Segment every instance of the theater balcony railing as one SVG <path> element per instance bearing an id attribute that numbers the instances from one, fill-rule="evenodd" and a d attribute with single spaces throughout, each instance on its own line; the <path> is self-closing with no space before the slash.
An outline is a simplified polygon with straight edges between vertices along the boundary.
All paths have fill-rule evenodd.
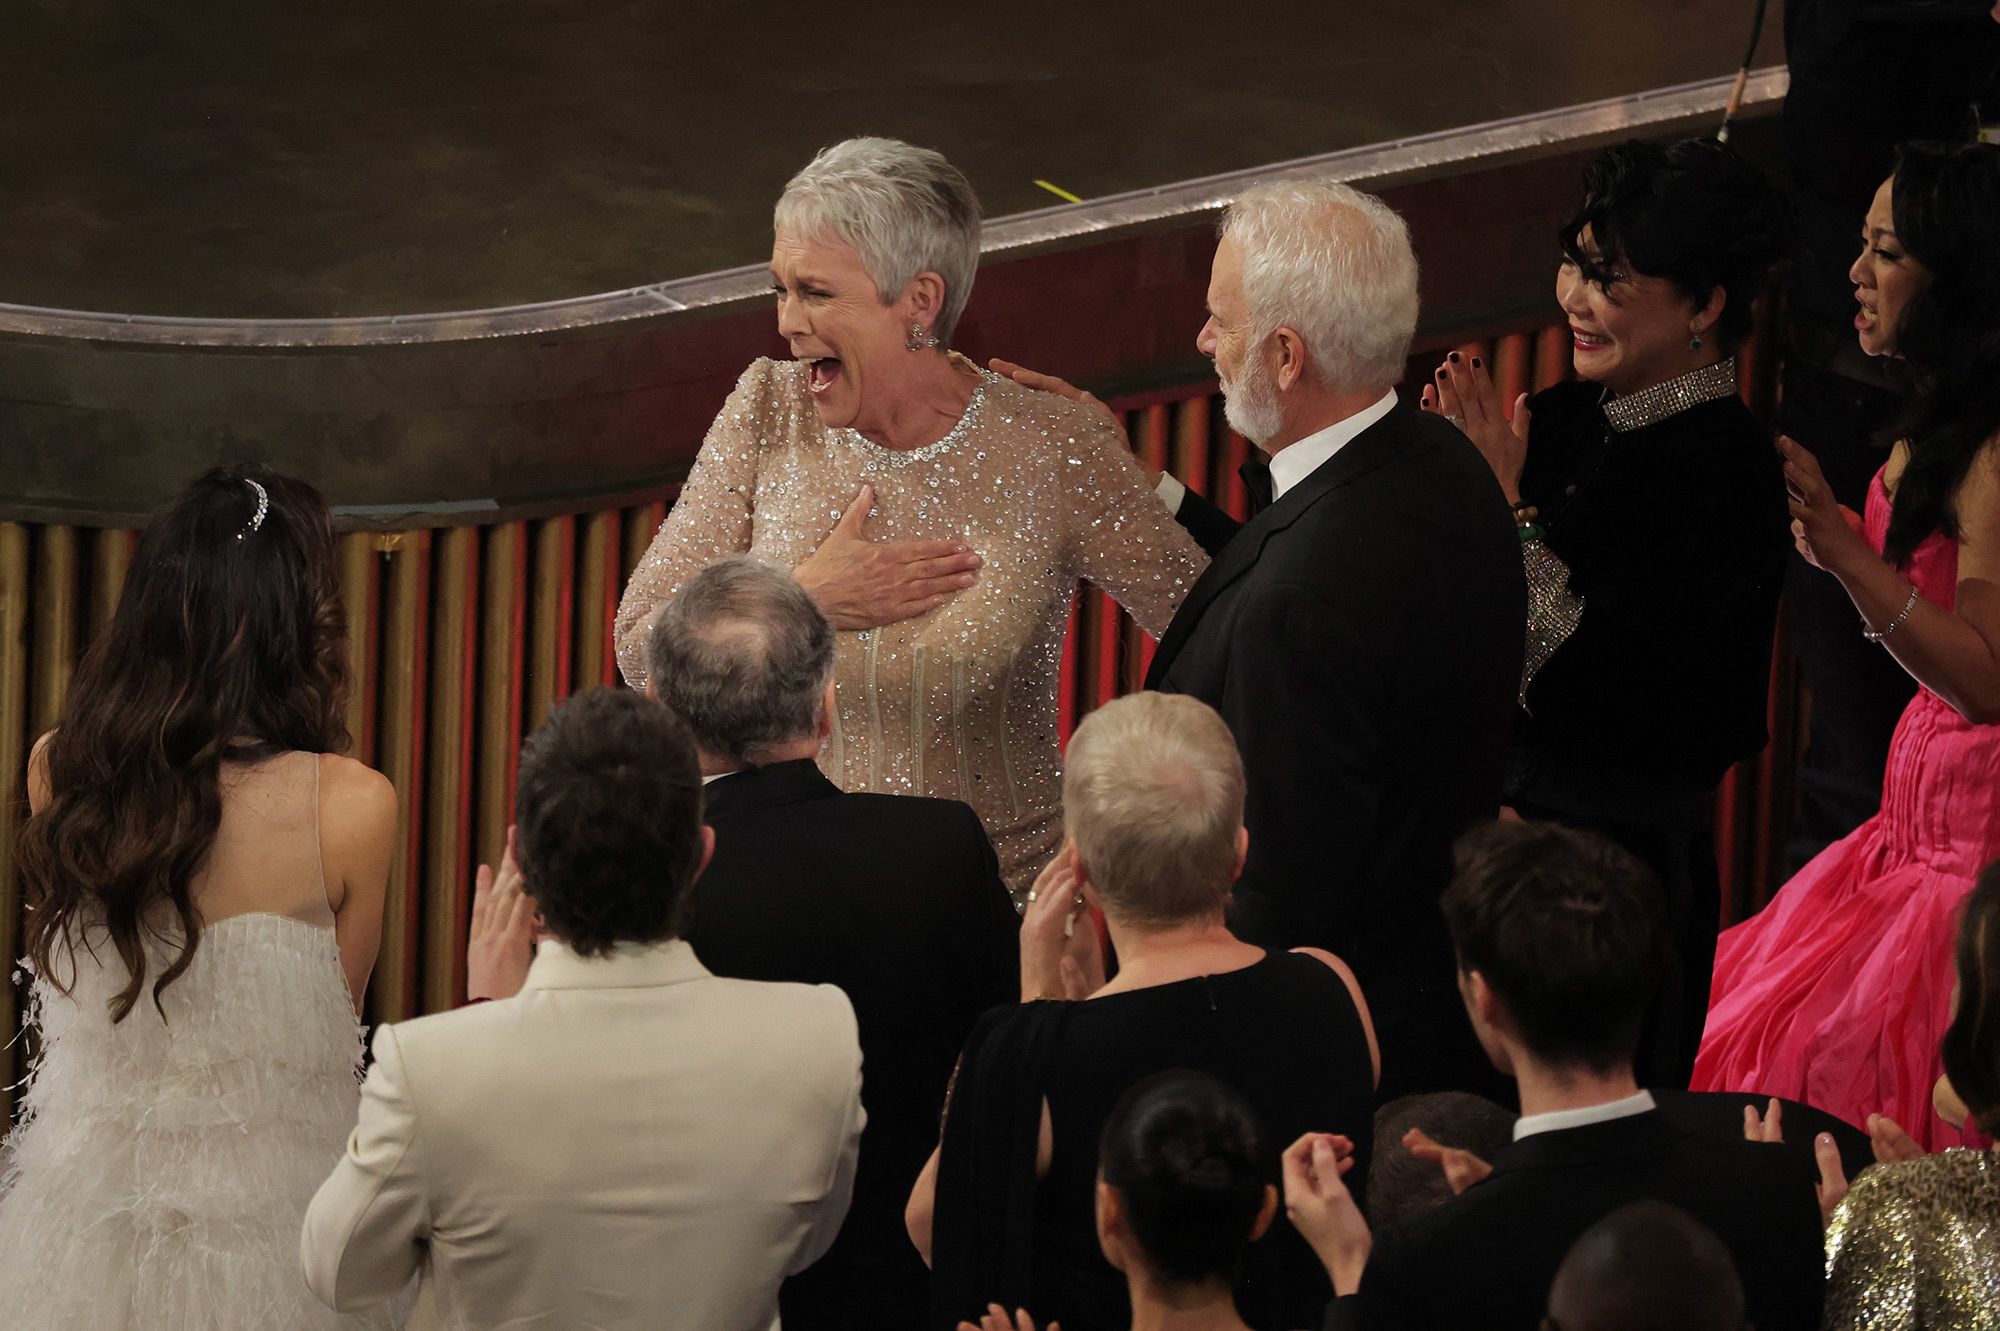
<path id="1" fill-rule="evenodd" d="M 503 847 L 521 739 L 568 693 L 618 682 L 609 636 L 621 586 L 655 532 L 729 382 L 754 354 L 781 354 L 755 272 L 716 287 L 716 313 L 696 308 L 699 292 L 638 291 L 596 325 L 571 310 L 512 310 L 513 327 L 465 327 L 459 315 L 365 330 L 335 327 L 251 347 L 240 330 L 207 346 L 164 324 L 35 328 L 0 312 L 0 602 L 0 958 L 18 956 L 20 888 L 15 859 L 29 746 L 59 720 L 77 659 L 109 619 L 134 552 L 139 515 L 241 437 L 268 441 L 239 451 L 315 480 L 341 509 L 340 582 L 349 628 L 351 754 L 391 777 L 403 827 L 366 1017 L 376 1023 L 450 1007 L 464 997 L 464 938 L 473 872 Z M 1099 390 L 1124 416 L 1136 453 L 1240 514 L 1245 442 L 1226 428 L 1214 382 L 1191 344 L 1205 285 L 1216 207 L 1239 182 L 1193 182 L 1178 204 L 1157 194 L 1112 201 L 1098 219 L 1061 240 L 1036 216 L 996 223 L 960 344 L 1064 373 Z M 1585 157 L 1614 137 L 1678 135 L 1712 122 L 1726 80 L 1286 168 L 1335 173 L 1383 193 L 1409 221 L 1424 268 L 1425 315 L 1406 396 L 1454 346 L 1488 358 L 1507 398 L 1568 374 L 1568 344 L 1549 297 L 1555 234 Z M 1803 700 L 1782 643 L 1772 677 L 1770 747 L 1726 779 L 1714 810 L 1728 915 L 1755 908 L 1773 888 L 1791 809 Z M 1074 606 L 1060 693 L 1062 728 L 1142 679 L 1152 644 L 1099 593 L 1086 588 Z M 1738 141 L 1769 143 L 1783 71 L 1760 73 Z M 1741 356 L 1745 395 L 1768 407 L 1774 377 L 1766 333 Z M 411 484 L 465 503 L 401 508 L 367 487 Z M 0 989 L 0 1033 L 12 1036 L 23 1012 L 20 975 Z M 11 1038 L 0 1053 L 0 1087 L 14 1085 L 32 1051 Z M 498 459 L 512 460 L 526 499 L 504 497 Z M 146 502 L 99 502 L 122 485 Z M 129 467 L 158 472 L 138 488 Z M 69 485 L 68 508 L 44 500 Z"/>

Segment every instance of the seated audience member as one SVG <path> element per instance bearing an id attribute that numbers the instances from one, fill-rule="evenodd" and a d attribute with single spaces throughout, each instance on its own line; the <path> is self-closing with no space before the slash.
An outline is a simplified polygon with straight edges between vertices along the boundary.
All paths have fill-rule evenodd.
<path id="1" fill-rule="evenodd" d="M 1483 1171 L 1510 1144 L 1516 1114 L 1488 1100 L 1465 1092 L 1443 1092 L 1402 1097 L 1380 1107 L 1374 1118 L 1374 1149 L 1366 1178 L 1370 1224 L 1384 1232 L 1449 1201 L 1463 1189 L 1454 1186 L 1454 1170 L 1470 1166 Z"/>
<path id="2" fill-rule="evenodd" d="M 1241 1097 L 1214 1077 L 1191 1071 L 1170 1071 L 1145 1079 L 1127 1092 L 1113 1110 L 1100 1141 L 1095 1224 L 1105 1258 L 1125 1276 L 1135 1325 L 1165 1331 L 1248 1331 L 1234 1304 L 1233 1280 L 1246 1248 L 1267 1230 L 1276 1211 L 1277 1191 L 1267 1180 L 1269 1151 L 1255 1113 Z M 1031 1315 L 991 1305 L 978 1324 L 961 1320 L 958 1331 L 1035 1331 Z"/>
<path id="3" fill-rule="evenodd" d="M 1023 987 L 1029 993 L 1057 991 L 1066 934 L 1090 936 L 1089 904 L 1101 908 L 1120 963 L 1119 976 L 1078 1001 L 1038 1001 L 987 1015 L 967 1042 L 940 1143 L 911 1197 L 911 1235 L 934 1261 L 933 1325 L 949 1326 L 997 1301 L 1059 1321 L 1067 1331 L 1124 1331 L 1133 1316 L 1124 1281 L 1099 1250 L 1094 1215 L 1100 1138 L 1114 1106 L 1131 1085 L 1164 1069 L 1187 1068 L 1212 1074 L 1236 1089 L 1280 1141 L 1320 1124 L 1349 1132 L 1366 1160 L 1376 1057 L 1365 1004 L 1350 972 L 1333 956 L 1315 951 L 1269 952 L 1234 938 L 1223 917 L 1245 851 L 1243 767 L 1222 718 L 1194 698 L 1147 693 L 1116 700 L 1093 712 L 1076 731 L 1069 752 L 1063 807 L 1070 844 L 1036 883 L 1022 933 Z M 1328 1287 L 1310 1248 L 1283 1222 L 1248 1249 L 1236 1293 L 1246 1321 L 1259 1328 L 1298 1326 L 1320 1314 Z"/>
<path id="4" fill-rule="evenodd" d="M 1837 1174 L 1827 1177 L 1827 1200 L 1838 1201 L 1826 1237 L 1829 1277 L 1826 1326 L 1831 1331 L 1900 1331 L 1904 1328 L 1949 1328 L 1953 1331 L 1992 1331 L 2000 1322 L 2000 1166 L 2000 1148 L 1949 1148 L 1928 1156 L 1896 1125 L 1876 1115 L 1869 1124 L 1882 1163 L 1866 1171 L 1845 1191 Z M 1939 1114 L 1953 1126 L 2000 1136 L 2000 863 L 1984 869 L 1965 905 L 1956 944 L 1957 1000 L 1941 1046 L 1945 1071 L 1932 1096 Z"/>
<path id="5" fill-rule="evenodd" d="M 867 1116 L 850 1214 L 828 1255 L 786 1283 L 779 1300 L 786 1331 L 858 1327 L 915 1328 L 926 1318 L 928 1273 L 904 1232 L 907 1191 L 933 1146 L 952 1065 L 980 1012 L 1015 999 L 1018 985 L 1017 921 L 988 838 L 973 810 L 958 801 L 842 791 L 815 764 L 831 722 L 834 634 L 828 622 L 791 574 L 741 556 L 712 566 L 693 579 L 656 617 L 648 646 L 648 690 L 686 722 L 698 751 L 715 854 L 694 888 L 693 921 L 685 938 L 717 976 L 837 984 L 855 1005 L 866 1072 L 862 1094 Z"/>
<path id="6" fill-rule="evenodd" d="M 1729 1253 L 1714 1233 L 1680 1208 L 1660 1201 L 1629 1202 L 1592 1226 L 1572 1246 L 1552 1282 L 1542 1331 L 1750 1331 L 1742 1282 Z"/>
<path id="7" fill-rule="evenodd" d="M 388 1300 L 421 1268 L 446 1331 L 536 1325 L 653 1331 L 766 1331 L 776 1315 L 779 1282 L 826 1251 L 848 1208 L 861 1125 L 859 1051 L 853 1011 L 838 989 L 714 978 L 680 937 L 690 886 L 709 854 L 694 749 L 679 720 L 635 694 L 596 689 L 561 704 L 523 748 L 516 794 L 515 851 L 476 911 L 483 934 L 497 918 L 518 935 L 538 909 L 546 935 L 524 976 L 475 975 L 474 992 L 520 992 L 497 1001 L 381 1028 L 348 1152 L 310 1206 L 301 1243 L 307 1283 L 324 1302 L 348 1310 Z M 477 934 L 468 964 L 487 968 L 499 953 Z"/>
<path id="8" fill-rule="evenodd" d="M 1627 1201 L 1654 1199 L 1680 1206 L 1716 1232 L 1744 1276 L 1751 1319 L 1761 1331 L 1817 1328 L 1823 1291 L 1819 1226 L 1809 1176 L 1790 1155 L 1755 1143 L 1698 1133 L 1672 1122 L 1637 1085 L 1632 1066 L 1640 1025 L 1665 960 L 1665 936 L 1658 884 L 1632 856 L 1597 836 L 1549 824 L 1505 822 L 1478 829 L 1460 842 L 1458 872 L 1442 903 L 1459 961 L 1461 990 L 1476 1033 L 1499 1069 L 1517 1079 L 1523 1113 L 1510 1146 L 1486 1177 L 1457 1198 L 1373 1242 L 1331 1164 L 1341 1154 L 1316 1138 L 1295 1145 L 1306 1166 L 1288 1179 L 1287 1209 L 1310 1236 L 1343 1296 L 1359 1285 L 1359 1299 L 1340 1299 L 1328 1317 L 1334 1326 L 1532 1328 L 1541 1316 L 1549 1284 L 1573 1240 Z"/>

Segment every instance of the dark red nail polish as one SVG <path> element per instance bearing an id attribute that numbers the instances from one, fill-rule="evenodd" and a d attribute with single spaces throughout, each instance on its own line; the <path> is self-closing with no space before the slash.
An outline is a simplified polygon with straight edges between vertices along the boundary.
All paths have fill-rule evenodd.
<path id="1" fill-rule="evenodd" d="M 1473 368 L 1481 368 L 1482 362 L 1480 358 L 1474 357 L 1471 363 Z"/>
<path id="2" fill-rule="evenodd" d="M 1460 361 L 1460 354 L 1455 351 L 1449 354 L 1449 359 L 1451 363 L 1455 364 Z"/>

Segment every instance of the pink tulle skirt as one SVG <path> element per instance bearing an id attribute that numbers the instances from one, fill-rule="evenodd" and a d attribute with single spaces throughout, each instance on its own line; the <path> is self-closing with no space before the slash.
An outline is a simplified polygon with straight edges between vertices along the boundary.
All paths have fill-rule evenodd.
<path id="1" fill-rule="evenodd" d="M 1694 1089 L 1745 1091 L 1803 1100 L 1862 1127 L 1871 1113 L 1887 1114 L 1929 1149 L 1985 1142 L 1962 1134 L 1937 1117 L 1930 1101 L 1940 1071 L 1939 1041 L 1949 1020 L 1959 909 L 1981 867 L 2000 856 L 2000 727 L 1971 725 L 1929 691 L 1920 689 L 1901 720 L 1890 752 L 1881 813 L 1811 861 L 1759 914 L 1724 933 L 1719 940 L 1709 1015 L 1694 1074 Z"/>

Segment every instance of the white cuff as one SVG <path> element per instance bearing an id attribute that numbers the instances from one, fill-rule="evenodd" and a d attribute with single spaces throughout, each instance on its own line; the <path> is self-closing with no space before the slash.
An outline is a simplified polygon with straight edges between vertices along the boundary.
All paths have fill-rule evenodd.
<path id="1" fill-rule="evenodd" d="M 1168 509 L 1171 514 L 1177 516 L 1186 492 L 1185 486 L 1169 473 L 1163 472 L 1156 487 L 1156 493 Z"/>

